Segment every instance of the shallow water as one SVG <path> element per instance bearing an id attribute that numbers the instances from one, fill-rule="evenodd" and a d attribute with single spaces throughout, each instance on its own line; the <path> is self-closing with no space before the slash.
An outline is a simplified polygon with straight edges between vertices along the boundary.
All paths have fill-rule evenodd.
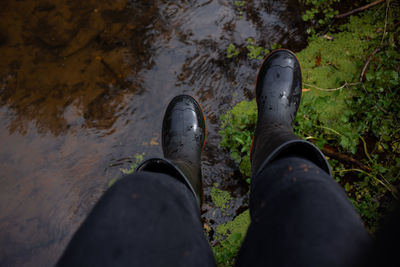
<path id="1" fill-rule="evenodd" d="M 203 157 L 203 171 L 206 198 L 202 212 L 204 223 L 212 227 L 232 218 L 247 206 L 247 185 L 237 177 L 237 168 L 227 153 L 219 148 L 219 116 L 239 101 L 253 97 L 253 86 L 259 61 L 249 61 L 243 52 L 237 59 L 226 59 L 226 47 L 231 43 L 245 46 L 247 38 L 252 37 L 261 45 L 269 47 L 273 42 L 297 51 L 305 45 L 305 29 L 300 17 L 297 1 L 246 1 L 243 8 L 236 7 L 233 1 L 126 1 L 29 0 L 24 1 L 2 0 L 0 4 L 0 240 L 0 266 L 50 266 L 56 262 L 72 235 L 113 178 L 121 175 L 120 168 L 128 168 L 136 154 L 145 152 L 145 157 L 161 156 L 160 137 L 162 116 L 170 99 L 177 94 L 185 93 L 196 97 L 202 104 L 208 124 L 208 136 Z M 235 199 L 231 205 L 227 216 L 214 207 L 209 194 L 211 186 L 217 182 L 220 188 L 230 190 Z"/>

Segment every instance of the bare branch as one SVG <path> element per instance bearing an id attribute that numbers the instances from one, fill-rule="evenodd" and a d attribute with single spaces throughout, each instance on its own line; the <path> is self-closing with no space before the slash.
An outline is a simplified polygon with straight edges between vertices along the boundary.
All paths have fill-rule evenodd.
<path id="1" fill-rule="evenodd" d="M 324 146 L 322 149 L 322 152 L 326 155 L 330 157 L 340 161 L 346 163 L 352 164 L 366 171 L 371 171 L 371 168 L 367 166 L 359 161 L 347 155 L 336 152 L 333 148 L 328 146 Z"/>
<path id="2" fill-rule="evenodd" d="M 343 14 L 336 15 L 334 18 L 339 19 L 349 16 L 353 14 L 364 10 L 379 4 L 385 1 L 386 0 L 378 0 L 376 1 L 356 9 L 350 11 Z"/>
<path id="3" fill-rule="evenodd" d="M 346 82 L 341 86 L 337 88 L 321 88 L 314 85 L 308 84 L 303 82 L 303 84 L 309 87 L 315 88 L 315 89 L 323 91 L 329 91 L 327 92 L 334 91 L 335 91 L 343 89 L 344 87 L 357 85 L 360 83 L 358 82 L 354 83 L 350 83 Z"/>
<path id="4" fill-rule="evenodd" d="M 381 50 L 381 48 L 376 48 L 371 54 L 368 58 L 368 59 L 364 65 L 364 66 L 361 72 L 359 80 L 361 82 L 363 81 L 365 73 L 370 62 L 373 56 Z"/>

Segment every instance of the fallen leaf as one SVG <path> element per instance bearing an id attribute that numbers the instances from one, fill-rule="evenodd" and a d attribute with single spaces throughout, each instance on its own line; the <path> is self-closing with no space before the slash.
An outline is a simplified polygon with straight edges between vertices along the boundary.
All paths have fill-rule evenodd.
<path id="1" fill-rule="evenodd" d="M 150 145 L 155 146 L 160 144 L 157 142 L 157 137 L 153 137 L 150 142 Z"/>
<path id="2" fill-rule="evenodd" d="M 307 92 L 311 90 L 308 88 L 304 88 L 303 87 L 302 92 Z"/>
<path id="3" fill-rule="evenodd" d="M 132 24 L 129 24 L 127 25 L 128 29 L 132 30 L 136 28 L 136 25 Z"/>
<path id="4" fill-rule="evenodd" d="M 316 66 L 320 66 L 321 64 L 321 56 L 319 55 L 317 56 L 316 57 L 315 64 Z"/>
<path id="5" fill-rule="evenodd" d="M 384 150 L 382 145 L 380 144 L 378 144 L 378 150 L 379 152 L 383 152 Z"/>

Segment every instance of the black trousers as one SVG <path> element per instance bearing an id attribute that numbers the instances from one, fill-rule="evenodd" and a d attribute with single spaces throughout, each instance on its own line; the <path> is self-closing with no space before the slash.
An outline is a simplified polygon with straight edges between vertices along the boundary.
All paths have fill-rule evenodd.
<path id="1" fill-rule="evenodd" d="M 271 163 L 252 181 L 250 197 L 251 224 L 237 258 L 236 266 L 353 266 L 359 264 L 371 247 L 371 240 L 364 228 L 360 218 L 340 186 L 320 168 L 308 160 L 297 157 L 285 157 Z M 74 236 L 60 260 L 57 266 L 215 266 L 215 261 L 208 242 L 203 231 L 198 204 L 194 196 L 185 185 L 173 177 L 164 174 L 147 172 L 137 172 L 122 179 L 107 191 Z"/>

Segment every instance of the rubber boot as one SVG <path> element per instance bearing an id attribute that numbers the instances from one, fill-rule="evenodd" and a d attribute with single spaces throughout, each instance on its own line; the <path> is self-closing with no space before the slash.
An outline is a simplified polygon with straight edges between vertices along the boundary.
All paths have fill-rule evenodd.
<path id="1" fill-rule="evenodd" d="M 328 163 L 321 151 L 314 145 L 307 141 L 301 139 L 293 133 L 293 122 L 300 104 L 302 89 L 302 78 L 300 65 L 294 53 L 288 50 L 282 49 L 273 52 L 266 58 L 259 69 L 255 89 L 256 100 L 258 109 L 258 119 L 251 149 L 250 157 L 252 169 L 252 178 L 256 177 L 264 168 L 270 162 L 286 155 L 303 157 L 311 161 L 331 175 L 331 171 Z"/>
<path id="2" fill-rule="evenodd" d="M 164 158 L 155 158 L 149 159 L 142 163 L 137 169 L 137 171 L 148 171 L 168 174 L 180 180 L 192 191 L 201 207 L 203 196 L 203 190 L 201 174 L 201 153 L 205 143 L 206 135 L 206 124 L 204 114 L 200 105 L 193 97 L 186 95 L 178 95 L 172 99 L 168 106 L 164 116 L 162 128 L 162 146 Z"/>

